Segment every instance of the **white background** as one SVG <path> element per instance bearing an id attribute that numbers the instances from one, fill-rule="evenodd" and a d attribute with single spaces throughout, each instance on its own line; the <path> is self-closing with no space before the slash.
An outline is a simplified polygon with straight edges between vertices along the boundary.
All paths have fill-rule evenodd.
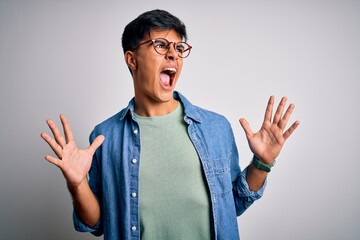
<path id="1" fill-rule="evenodd" d="M 275 94 L 277 102 L 284 94 L 296 105 L 291 121 L 300 120 L 301 124 L 287 143 L 269 177 L 269 184 L 264 196 L 238 219 L 242 240 L 271 239 L 360 239 L 360 173 L 360 106 L 360 1 L 341 0 L 283 1 L 278 0 L 228 1 L 110 1 L 0 0 L 0 141 L 0 239 L 92 239 L 90 234 L 76 233 L 72 226 L 72 205 L 61 171 L 42 159 L 50 150 L 40 137 L 40 131 L 48 131 L 45 120 L 50 117 L 58 122 L 58 115 L 63 112 L 68 116 L 77 141 L 82 148 L 88 145 L 88 135 L 96 124 L 119 111 L 133 96 L 132 79 L 123 60 L 121 44 L 121 35 L 126 24 L 145 11 L 157 8 L 165 9 L 177 16 L 187 25 L 190 44 L 194 47 L 190 57 L 186 59 L 177 89 L 195 104 L 225 115 L 232 123 L 241 157 L 241 168 L 245 167 L 251 159 L 245 136 L 238 122 L 239 117 L 247 117 L 254 131 L 260 127 L 268 97 Z"/>

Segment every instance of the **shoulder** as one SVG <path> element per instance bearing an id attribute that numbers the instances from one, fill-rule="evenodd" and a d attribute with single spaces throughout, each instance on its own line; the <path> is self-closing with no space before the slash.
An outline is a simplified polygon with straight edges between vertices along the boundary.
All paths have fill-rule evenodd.
<path id="1" fill-rule="evenodd" d="M 184 111 L 186 116 L 187 117 L 194 120 L 196 122 L 203 124 L 215 124 L 223 126 L 230 126 L 230 124 L 226 117 L 221 114 L 215 112 L 198 106 L 194 105 L 186 98 L 182 95 L 179 93 L 177 91 L 175 97 L 179 99 L 182 103 L 184 107 Z"/>
<path id="2" fill-rule="evenodd" d="M 227 119 L 224 115 L 221 114 L 198 106 L 194 106 L 194 108 L 198 111 L 200 118 L 201 122 L 208 123 L 214 123 L 224 125 L 230 125 L 229 121 Z"/>
<path id="3" fill-rule="evenodd" d="M 224 159 L 232 155 L 233 147 L 236 146 L 232 128 L 230 123 L 225 116 L 216 112 L 212 111 L 193 105 L 192 107 L 193 113 L 192 124 L 189 125 L 190 135 L 193 133 L 198 133 L 193 136 L 198 137 L 204 144 L 206 148 L 212 159 Z"/>
<path id="4" fill-rule="evenodd" d="M 119 131 L 123 128 L 126 117 L 123 117 L 127 114 L 128 108 L 125 108 L 120 111 L 112 116 L 103 121 L 95 126 L 90 136 L 90 140 L 93 140 L 96 136 L 100 135 L 104 135 L 106 137 L 112 133 Z"/>
<path id="5" fill-rule="evenodd" d="M 231 136 L 233 134 L 231 125 L 227 118 L 221 114 L 210 110 L 205 109 L 201 107 L 195 106 L 199 114 L 200 118 L 200 124 L 196 124 L 198 125 L 200 129 L 206 130 L 209 134 L 215 135 L 219 137 Z"/>

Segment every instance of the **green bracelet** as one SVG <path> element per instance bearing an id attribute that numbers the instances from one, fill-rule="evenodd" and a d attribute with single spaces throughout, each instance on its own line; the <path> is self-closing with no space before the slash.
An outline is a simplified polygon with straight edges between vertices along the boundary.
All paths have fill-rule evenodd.
<path id="1" fill-rule="evenodd" d="M 275 160 L 270 164 L 266 164 L 262 162 L 254 155 L 253 158 L 252 164 L 253 163 L 255 167 L 266 172 L 270 172 L 272 167 L 274 166 L 276 161 Z"/>

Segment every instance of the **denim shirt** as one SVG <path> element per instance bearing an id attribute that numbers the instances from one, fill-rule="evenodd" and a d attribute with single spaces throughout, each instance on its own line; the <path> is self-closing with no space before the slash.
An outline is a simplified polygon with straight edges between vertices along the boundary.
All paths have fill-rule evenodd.
<path id="1" fill-rule="evenodd" d="M 134 118 L 134 98 L 126 108 L 97 126 L 90 135 L 90 143 L 100 134 L 105 135 L 105 140 L 100 148 L 95 152 L 91 168 L 89 172 L 89 184 L 100 205 L 101 215 L 99 222 L 93 227 L 85 226 L 74 212 L 73 216 L 74 226 L 77 231 L 90 232 L 97 236 L 104 234 L 104 239 L 118 240 L 122 239 L 131 240 L 140 239 L 140 228 L 139 205 L 142 197 L 138 195 L 139 189 L 139 164 L 141 164 L 140 153 L 141 149 L 139 126 Z M 223 116 L 192 105 L 187 99 L 178 92 L 174 92 L 174 98 L 181 102 L 184 108 L 184 120 L 188 125 L 188 134 L 199 156 L 203 169 L 211 200 L 213 232 L 216 240 L 226 240 L 239 239 L 239 234 L 237 222 L 237 217 L 245 211 L 253 202 L 261 197 L 266 184 L 257 192 L 250 191 L 246 179 L 246 170 L 240 171 L 238 153 L 230 123 Z"/>

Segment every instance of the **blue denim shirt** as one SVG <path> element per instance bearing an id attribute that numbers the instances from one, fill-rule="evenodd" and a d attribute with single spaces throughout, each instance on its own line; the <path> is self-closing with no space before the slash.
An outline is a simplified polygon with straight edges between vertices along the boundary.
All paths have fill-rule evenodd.
<path id="1" fill-rule="evenodd" d="M 104 239 L 118 240 L 122 239 L 131 240 L 140 239 L 139 203 L 141 196 L 138 195 L 139 187 L 139 164 L 141 164 L 140 154 L 141 148 L 139 126 L 134 118 L 134 100 L 132 99 L 126 108 L 97 126 L 90 136 L 90 143 L 97 136 L 101 134 L 105 136 L 105 140 L 101 147 L 95 152 L 91 168 L 89 172 L 89 184 L 101 207 L 101 216 L 99 222 L 93 227 L 89 227 L 82 223 L 74 212 L 73 217 L 75 229 L 84 232 L 91 232 L 97 236 L 104 234 Z M 245 211 L 253 202 L 261 197 L 266 184 L 257 192 L 250 191 L 246 179 L 246 170 L 240 171 L 238 153 L 230 123 L 223 116 L 192 105 L 186 98 L 176 91 L 173 96 L 184 105 L 185 121 L 188 125 L 188 133 L 199 155 L 210 194 L 212 211 L 213 232 L 216 240 L 226 240 L 239 239 L 237 217 Z"/>

